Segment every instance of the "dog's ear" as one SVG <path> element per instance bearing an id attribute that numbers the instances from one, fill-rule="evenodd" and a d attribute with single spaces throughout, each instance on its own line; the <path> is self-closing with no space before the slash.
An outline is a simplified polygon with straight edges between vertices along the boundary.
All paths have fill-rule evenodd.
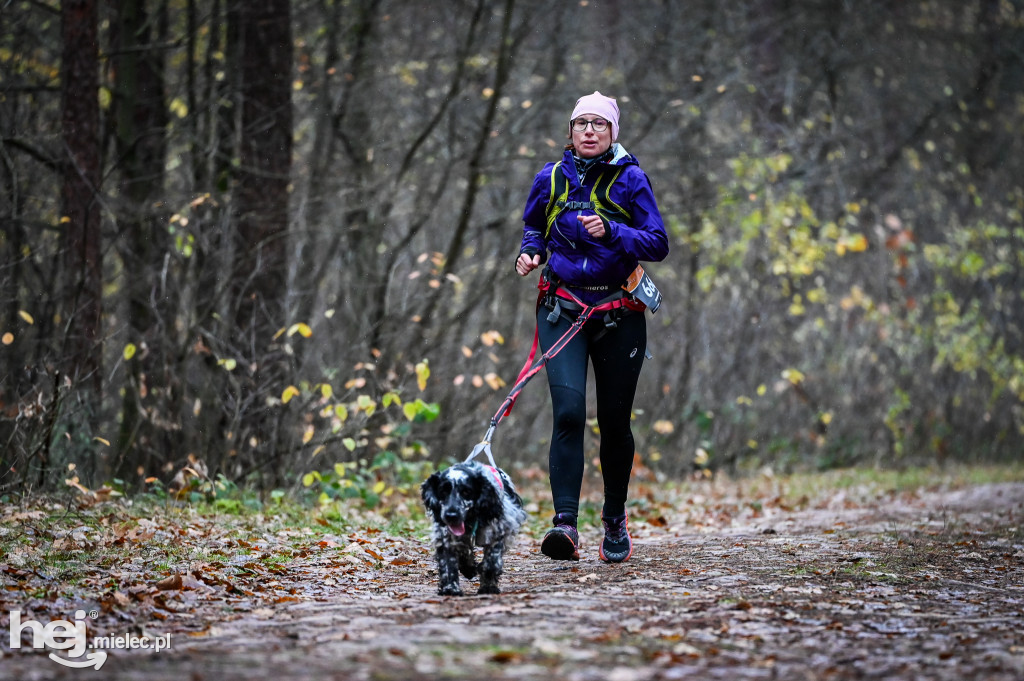
<path id="1" fill-rule="evenodd" d="M 498 469 L 498 473 L 504 488 L 504 494 L 511 499 L 514 505 L 521 507 L 523 504 L 522 499 L 517 490 L 514 484 L 508 476 L 503 470 Z"/>
<path id="2" fill-rule="evenodd" d="M 421 486 L 421 497 L 425 506 L 436 515 L 440 512 L 441 501 L 438 495 L 441 480 L 441 476 L 439 472 L 435 472 L 424 481 Z"/>
<path id="3" fill-rule="evenodd" d="M 482 475 L 474 476 L 474 483 L 477 487 L 476 491 L 478 495 L 474 507 L 480 520 L 487 522 L 501 517 L 504 513 L 504 509 L 501 497 L 499 491 L 493 483 Z"/>

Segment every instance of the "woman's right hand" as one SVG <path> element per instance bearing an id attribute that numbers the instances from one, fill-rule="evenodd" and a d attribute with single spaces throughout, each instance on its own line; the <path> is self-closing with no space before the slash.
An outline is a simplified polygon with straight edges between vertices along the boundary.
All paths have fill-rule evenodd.
<path id="1" fill-rule="evenodd" d="M 535 254 L 532 256 L 527 253 L 521 253 L 516 262 L 516 271 L 521 276 L 525 276 L 530 272 L 540 266 L 541 262 L 540 254 Z"/>

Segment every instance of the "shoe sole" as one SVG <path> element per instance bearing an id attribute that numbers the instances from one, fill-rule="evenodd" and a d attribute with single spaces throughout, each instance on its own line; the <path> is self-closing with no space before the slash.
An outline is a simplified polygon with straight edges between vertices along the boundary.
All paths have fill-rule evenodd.
<path id="1" fill-rule="evenodd" d="M 620 563 L 628 561 L 633 552 L 633 546 L 632 541 L 630 541 L 628 553 L 623 558 L 619 559 L 613 557 L 609 558 L 604 551 L 603 546 L 599 546 L 599 556 L 602 561 L 612 563 Z"/>
<path id="2" fill-rule="evenodd" d="M 578 548 L 568 535 L 559 532 L 547 535 L 542 542 L 541 547 L 541 553 L 555 560 L 579 560 L 579 555 Z"/>

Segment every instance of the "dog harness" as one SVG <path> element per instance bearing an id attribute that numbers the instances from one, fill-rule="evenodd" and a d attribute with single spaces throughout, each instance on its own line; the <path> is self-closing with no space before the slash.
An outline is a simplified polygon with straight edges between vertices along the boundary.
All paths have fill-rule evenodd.
<path id="1" fill-rule="evenodd" d="M 499 473 L 497 468 L 493 466 L 489 465 L 484 465 L 483 468 L 490 472 L 494 479 L 497 486 L 500 491 L 504 491 L 504 484 Z"/>

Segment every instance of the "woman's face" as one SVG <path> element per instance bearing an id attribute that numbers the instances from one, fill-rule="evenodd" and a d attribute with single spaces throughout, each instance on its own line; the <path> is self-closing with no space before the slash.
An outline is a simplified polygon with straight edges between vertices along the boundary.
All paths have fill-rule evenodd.
<path id="1" fill-rule="evenodd" d="M 582 158 L 592 158 L 600 155 L 609 149 L 612 143 L 612 127 L 604 118 L 593 114 L 580 114 L 570 126 L 572 138 L 572 142 L 578 156 Z M 601 132 L 595 131 L 592 123 L 587 125 L 582 131 L 576 129 L 585 121 L 590 122 L 595 120 L 602 121 L 606 124 Z"/>

